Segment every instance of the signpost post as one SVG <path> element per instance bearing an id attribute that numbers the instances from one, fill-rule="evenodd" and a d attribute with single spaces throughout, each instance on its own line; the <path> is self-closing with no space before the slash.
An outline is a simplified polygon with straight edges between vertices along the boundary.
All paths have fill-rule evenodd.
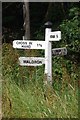
<path id="1" fill-rule="evenodd" d="M 51 22 L 47 22 L 46 24 L 45 22 L 45 41 L 36 40 L 38 41 L 30 40 L 24 40 L 24 37 L 23 40 L 14 40 L 13 43 L 13 48 L 24 49 L 44 49 L 45 51 L 45 58 L 39 57 L 19 57 L 19 62 L 21 66 L 39 66 L 43 64 L 45 64 L 45 74 L 46 82 L 52 85 L 52 55 L 65 55 L 67 54 L 67 50 L 64 46 L 64 48 L 56 48 L 52 49 L 52 42 L 55 41 L 59 41 L 61 38 L 61 31 L 57 31 L 53 32 L 51 30 L 52 24 Z"/>
<path id="2" fill-rule="evenodd" d="M 52 24 L 51 22 L 47 22 L 46 24 L 45 22 L 45 40 L 46 44 L 45 53 L 45 73 L 47 81 L 51 84 L 52 84 L 52 41 L 59 41 L 61 38 L 61 31 L 59 31 L 51 32 Z"/>
<path id="3" fill-rule="evenodd" d="M 52 45 L 50 41 L 49 43 L 49 34 L 51 31 L 52 23 L 51 22 L 47 22 L 46 24 L 45 22 L 45 40 L 46 44 L 45 53 L 45 79 L 47 79 L 46 82 L 50 82 L 48 83 L 52 84 Z"/>

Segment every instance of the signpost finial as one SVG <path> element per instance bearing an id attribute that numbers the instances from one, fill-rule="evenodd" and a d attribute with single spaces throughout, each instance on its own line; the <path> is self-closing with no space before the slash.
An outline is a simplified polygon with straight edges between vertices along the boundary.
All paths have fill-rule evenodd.
<path id="1" fill-rule="evenodd" d="M 45 26 L 45 28 L 52 28 L 52 23 L 49 21 L 44 24 Z"/>

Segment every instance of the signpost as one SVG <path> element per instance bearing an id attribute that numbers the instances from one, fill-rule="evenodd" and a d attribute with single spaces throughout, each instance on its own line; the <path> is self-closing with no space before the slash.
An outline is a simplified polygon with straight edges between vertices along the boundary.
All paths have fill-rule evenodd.
<path id="1" fill-rule="evenodd" d="M 50 32 L 51 32 L 52 23 L 48 22 L 46 23 L 45 24 L 45 40 L 46 44 L 45 53 L 45 79 L 48 79 L 46 81 L 50 84 L 52 84 L 52 44 L 53 43 L 49 42 L 49 37 L 48 37 Z"/>
<path id="2" fill-rule="evenodd" d="M 66 47 L 62 47 L 64 48 L 56 48 L 52 49 L 52 55 L 67 55 L 67 51 Z"/>
<path id="3" fill-rule="evenodd" d="M 53 32 L 49 32 L 48 38 L 49 36 L 49 41 L 59 41 L 61 38 L 61 31 L 57 31 Z"/>
<path id="4" fill-rule="evenodd" d="M 14 40 L 13 43 L 13 48 L 24 49 L 45 49 L 45 41 L 34 41 L 30 40 L 32 41 L 28 40 Z"/>
<path id="5" fill-rule="evenodd" d="M 24 37 L 23 40 L 14 40 L 13 43 L 13 48 L 24 49 L 44 49 L 45 51 L 45 58 L 39 57 L 19 57 L 19 62 L 21 66 L 42 66 L 40 65 L 45 64 L 45 71 L 46 81 L 51 84 L 52 84 L 52 55 L 65 55 L 67 54 L 67 50 L 64 46 L 64 48 L 58 48 L 52 49 L 52 42 L 55 41 L 59 41 L 61 38 L 61 31 L 59 31 L 51 32 L 52 23 L 51 22 L 47 22 L 46 24 L 45 22 L 45 41 L 36 40 L 38 41 L 30 40 L 24 40 Z"/>
<path id="6" fill-rule="evenodd" d="M 19 57 L 19 61 L 21 66 L 42 66 L 40 65 L 45 64 L 45 58 L 39 57 Z"/>

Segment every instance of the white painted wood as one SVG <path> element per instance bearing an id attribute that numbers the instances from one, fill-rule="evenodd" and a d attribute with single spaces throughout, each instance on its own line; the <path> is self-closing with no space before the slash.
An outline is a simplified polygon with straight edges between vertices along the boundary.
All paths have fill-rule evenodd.
<path id="1" fill-rule="evenodd" d="M 55 55 L 67 55 L 67 48 L 65 47 L 61 48 L 56 48 L 52 49 L 52 54 Z"/>
<path id="2" fill-rule="evenodd" d="M 49 43 L 49 39 L 48 36 L 51 31 L 51 28 L 46 28 L 45 31 L 45 40 L 46 44 L 45 53 L 45 75 L 47 76 L 47 80 L 51 85 L 52 83 L 52 45 L 50 41 Z"/>
<path id="3" fill-rule="evenodd" d="M 23 35 L 23 40 L 15 40 L 13 42 L 13 48 L 24 49 L 44 49 L 45 51 L 45 58 L 39 57 L 19 57 L 19 62 L 21 66 L 42 66 L 40 65 L 45 64 L 45 73 L 47 80 L 45 80 L 51 84 L 52 84 L 52 54 L 55 55 L 66 55 L 67 53 L 67 49 L 65 48 L 58 48 L 52 49 L 52 41 L 59 41 L 61 38 L 61 31 L 58 31 L 52 32 L 50 27 L 51 25 L 52 24 L 48 23 L 44 25 L 49 28 L 45 28 L 45 41 L 36 40 L 38 41 L 30 40 L 24 40 L 25 39 Z"/>
<path id="4" fill-rule="evenodd" d="M 49 36 L 49 41 L 59 41 L 61 38 L 61 31 L 57 31 L 53 32 L 49 32 L 48 38 Z"/>
<path id="5" fill-rule="evenodd" d="M 19 62 L 21 66 L 42 66 L 40 65 L 45 64 L 45 58 L 39 57 L 19 57 Z"/>
<path id="6" fill-rule="evenodd" d="M 28 40 L 14 40 L 13 43 L 13 48 L 24 49 L 45 49 L 45 41 L 42 41 L 38 40 L 40 41 Z"/>

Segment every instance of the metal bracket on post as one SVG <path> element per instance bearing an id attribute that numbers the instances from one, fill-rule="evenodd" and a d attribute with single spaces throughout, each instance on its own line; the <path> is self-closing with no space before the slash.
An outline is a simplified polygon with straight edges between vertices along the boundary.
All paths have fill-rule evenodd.
<path id="1" fill-rule="evenodd" d="M 49 40 L 49 36 L 48 38 L 49 34 L 49 32 L 51 32 L 52 23 L 51 22 L 47 22 L 46 24 L 45 22 L 45 44 L 46 42 L 45 47 L 45 78 L 47 79 L 46 82 L 52 85 L 52 44 Z"/>

